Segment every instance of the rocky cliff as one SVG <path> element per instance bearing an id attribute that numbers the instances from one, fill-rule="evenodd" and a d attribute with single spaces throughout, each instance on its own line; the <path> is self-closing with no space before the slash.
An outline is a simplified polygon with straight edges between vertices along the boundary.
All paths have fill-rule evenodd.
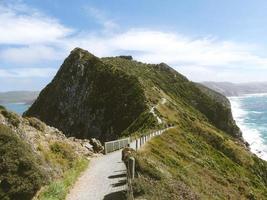
<path id="1" fill-rule="evenodd" d="M 127 74 L 122 71 L 102 62 L 101 60 L 88 52 L 78 48 L 73 50 L 69 56 L 64 62 L 54 79 L 40 94 L 36 101 L 25 114 L 27 116 L 34 116 L 59 129 L 69 136 L 75 136 L 79 138 L 86 138 L 95 137 L 103 141 L 117 138 L 120 134 L 125 129 L 146 109 L 145 98 L 142 88 L 136 77 Z"/>
<path id="2" fill-rule="evenodd" d="M 75 136 L 79 138 L 86 138 L 95 137 L 103 141 L 114 139 L 138 131 L 142 126 L 146 129 L 153 128 L 160 126 L 154 116 L 149 111 L 152 107 L 160 102 L 162 98 L 169 98 L 187 105 L 196 109 L 209 121 L 219 128 L 237 137 L 241 137 L 240 131 L 231 118 L 231 110 L 219 102 L 215 101 L 202 91 L 193 83 L 167 65 L 163 63 L 156 65 L 142 63 L 133 60 L 131 56 L 122 56 L 110 58 L 99 58 L 80 48 L 76 48 L 70 54 L 63 63 L 54 79 L 40 94 L 38 98 L 35 102 L 25 114 L 25 116 L 33 116 L 38 118 L 50 125 L 56 127 L 64 132 L 67 136 Z"/>

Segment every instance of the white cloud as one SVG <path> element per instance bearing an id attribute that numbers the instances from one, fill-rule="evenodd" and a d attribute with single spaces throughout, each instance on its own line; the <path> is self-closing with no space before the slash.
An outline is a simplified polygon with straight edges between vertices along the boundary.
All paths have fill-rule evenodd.
<path id="1" fill-rule="evenodd" d="M 48 77 L 53 77 L 56 73 L 57 70 L 54 68 L 19 68 L 5 69 L 1 69 L 0 67 L 0 78 L 26 78 L 37 77 L 41 78 Z"/>
<path id="2" fill-rule="evenodd" d="M 67 36 L 72 33 L 72 30 L 61 24 L 55 19 L 47 16 L 36 10 L 30 8 L 22 4 L 16 4 L 8 5 L 0 4 L 0 44 L 11 44 L 20 45 L 39 44 L 46 43 L 59 41 L 58 40 Z"/>
<path id="3" fill-rule="evenodd" d="M 33 46 L 19 47 L 9 47 L 4 50 L 5 51 L 0 52 L 0 58 L 4 60 L 6 60 L 13 63 L 27 64 L 36 63 L 44 61 L 54 61 L 60 59 L 62 59 L 63 55 L 62 49 L 59 51 L 54 47 L 42 45 L 31 45 Z"/>
<path id="4" fill-rule="evenodd" d="M 24 64 L 28 66 L 34 66 L 35 63 L 40 64 L 45 61 L 54 61 L 63 60 L 71 50 L 77 46 L 88 50 L 98 56 L 112 56 L 122 54 L 131 54 L 136 59 L 144 62 L 155 63 L 165 62 L 195 81 L 211 80 L 226 81 L 244 81 L 267 80 L 262 74 L 267 73 L 267 57 L 257 56 L 258 47 L 250 44 L 243 44 L 232 41 L 226 41 L 212 37 L 193 37 L 179 33 L 145 29 L 132 29 L 124 31 L 119 31 L 120 28 L 114 20 L 109 18 L 101 11 L 95 8 L 89 7 L 85 9 L 103 28 L 97 31 L 74 30 L 65 26 L 57 20 L 53 18 L 43 14 L 39 11 L 21 4 L 10 6 L 0 4 L 0 45 L 7 45 L 0 49 L 0 59 L 4 62 Z M 17 68 L 15 71 L 0 70 L 0 77 L 10 76 L 15 77 L 26 76 L 26 70 Z M 39 68 L 35 70 L 31 68 L 29 75 L 40 77 Z M 49 76 L 55 72 L 48 71 L 43 72 L 41 76 Z M 250 73 L 253 68 L 254 73 Z"/>

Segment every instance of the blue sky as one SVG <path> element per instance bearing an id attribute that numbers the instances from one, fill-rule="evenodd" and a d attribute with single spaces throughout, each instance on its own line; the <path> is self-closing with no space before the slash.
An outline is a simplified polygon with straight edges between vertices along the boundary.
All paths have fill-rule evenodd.
<path id="1" fill-rule="evenodd" d="M 155 63 L 165 62 L 194 81 L 221 81 L 242 82 L 267 81 L 267 12 L 267 2 L 263 0 L 226 0 L 222 1 L 206 0 L 168 0 L 164 1 L 154 0 L 108 0 L 79 0 L 71 1 L 47 0 L 43 1 L 39 0 L 0 0 L 0 91 L 15 90 L 39 90 L 49 83 L 65 58 L 74 47 L 78 46 L 88 50 L 98 56 L 112 56 L 126 54 L 131 54 L 136 59 L 144 62 Z"/>

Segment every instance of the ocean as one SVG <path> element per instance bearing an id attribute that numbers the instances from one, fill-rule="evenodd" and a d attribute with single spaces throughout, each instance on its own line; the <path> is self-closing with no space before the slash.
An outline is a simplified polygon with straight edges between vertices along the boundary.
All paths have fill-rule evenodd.
<path id="1" fill-rule="evenodd" d="M 247 95 L 236 97 L 229 97 L 231 104 L 234 119 L 235 119 L 237 124 L 240 128 L 243 134 L 244 139 L 250 144 L 251 151 L 257 155 L 262 159 L 267 160 L 267 94 L 253 94 L 251 95 Z"/>
<path id="2" fill-rule="evenodd" d="M 4 104 L 0 104 L 2 105 L 8 110 L 14 112 L 15 112 L 20 115 L 22 115 L 24 111 L 25 112 L 30 106 L 31 105 L 24 103 L 2 103 Z"/>

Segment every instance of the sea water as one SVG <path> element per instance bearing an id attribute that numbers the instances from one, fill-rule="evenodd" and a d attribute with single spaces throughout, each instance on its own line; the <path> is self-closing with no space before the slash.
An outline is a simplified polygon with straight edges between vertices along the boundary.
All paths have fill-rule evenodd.
<path id="1" fill-rule="evenodd" d="M 16 113 L 20 115 L 21 115 L 28 109 L 30 105 L 25 103 L 5 103 L 0 105 L 4 106 L 7 110 L 8 110 Z"/>
<path id="2" fill-rule="evenodd" d="M 256 154 L 262 159 L 267 160 L 267 94 L 255 94 L 251 95 L 247 95 L 236 97 L 229 97 L 231 104 L 233 116 L 237 124 L 241 130 L 243 134 L 244 139 L 250 144 L 251 151 Z"/>

